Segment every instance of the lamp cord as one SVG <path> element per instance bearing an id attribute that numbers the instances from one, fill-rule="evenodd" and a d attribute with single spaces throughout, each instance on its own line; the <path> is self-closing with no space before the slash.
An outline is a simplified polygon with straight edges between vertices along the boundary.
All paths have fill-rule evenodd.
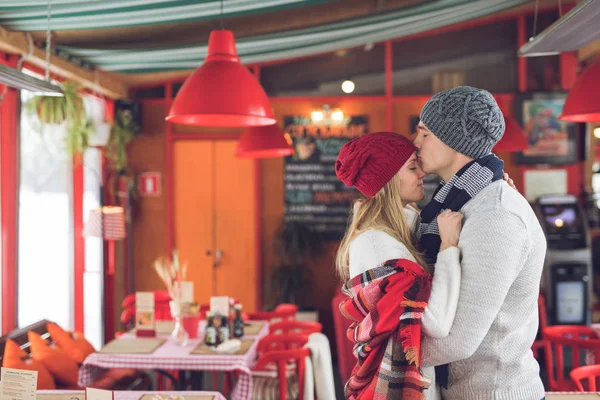
<path id="1" fill-rule="evenodd" d="M 561 0 L 558 0 L 559 16 L 559 18 L 563 16 L 562 7 Z"/>
<path id="2" fill-rule="evenodd" d="M 50 82 L 50 73 L 49 69 L 50 63 L 51 39 L 51 33 L 50 29 L 51 23 L 51 0 L 48 0 L 48 10 L 47 21 L 46 44 L 46 62 L 45 77 L 46 81 Z"/>
<path id="3" fill-rule="evenodd" d="M 537 28 L 538 12 L 538 0 L 536 0 L 535 5 L 534 17 L 533 26 L 533 32 L 531 37 L 530 40 L 532 40 L 534 39 L 537 32 Z"/>
<path id="4" fill-rule="evenodd" d="M 220 26 L 221 30 L 224 30 L 224 9 L 223 11 L 224 5 L 224 0 L 221 0 L 220 3 Z"/>

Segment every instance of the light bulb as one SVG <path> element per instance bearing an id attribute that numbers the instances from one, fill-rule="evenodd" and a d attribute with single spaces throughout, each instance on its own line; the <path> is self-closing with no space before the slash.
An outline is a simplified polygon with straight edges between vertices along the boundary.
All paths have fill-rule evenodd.
<path id="1" fill-rule="evenodd" d="M 311 120 L 315 122 L 319 122 L 323 121 L 324 117 L 324 115 L 323 111 L 312 111 L 311 114 Z"/>
<path id="2" fill-rule="evenodd" d="M 347 80 L 343 82 L 341 87 L 343 92 L 347 94 L 348 94 L 352 93 L 355 89 L 355 85 L 353 81 L 349 80 Z"/>
<path id="3" fill-rule="evenodd" d="M 593 133 L 595 137 L 596 138 L 600 139 L 600 127 L 596 127 L 593 131 Z"/>
<path id="4" fill-rule="evenodd" d="M 344 114 L 342 110 L 338 109 L 336 109 L 331 113 L 331 117 L 332 121 L 337 122 L 342 122 L 344 119 Z"/>

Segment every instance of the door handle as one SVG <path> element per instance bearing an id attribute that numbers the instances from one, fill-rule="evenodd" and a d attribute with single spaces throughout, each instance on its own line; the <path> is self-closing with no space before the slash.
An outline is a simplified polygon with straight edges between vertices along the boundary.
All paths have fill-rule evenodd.
<path id="1" fill-rule="evenodd" d="M 222 263 L 223 255 L 224 254 L 223 250 L 216 250 L 215 255 L 213 266 L 215 268 L 219 267 Z"/>

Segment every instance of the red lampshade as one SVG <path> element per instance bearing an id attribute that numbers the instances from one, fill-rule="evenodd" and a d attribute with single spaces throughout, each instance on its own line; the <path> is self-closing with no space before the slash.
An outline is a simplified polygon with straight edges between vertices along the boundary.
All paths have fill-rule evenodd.
<path id="1" fill-rule="evenodd" d="M 169 114 L 166 118 L 167 121 L 180 124 L 216 127 L 240 127 L 272 125 L 275 121 L 274 115 L 267 96 L 257 79 L 241 64 L 236 51 L 233 33 L 227 30 L 217 30 L 211 32 L 209 40 L 208 53 L 204 63 L 186 80 L 173 101 Z"/>
<path id="2" fill-rule="evenodd" d="M 84 236 L 102 237 L 106 240 L 120 240 L 126 238 L 126 229 L 124 208 L 118 206 L 112 207 L 105 206 L 105 207 L 95 209 L 91 211 L 86 225 L 84 231 Z"/>
<path id="3" fill-rule="evenodd" d="M 242 158 L 260 158 L 281 157 L 294 154 L 294 149 L 287 141 L 282 130 L 275 124 L 267 126 L 259 127 L 251 127 L 246 129 L 240 139 L 238 145 L 236 152 L 236 156 Z"/>
<path id="4" fill-rule="evenodd" d="M 569 93 L 566 99 L 561 115 L 559 119 L 570 122 L 595 122 L 600 121 L 600 60 L 594 64 L 588 67 L 577 80 L 574 86 Z"/>
<path id="5" fill-rule="evenodd" d="M 505 132 L 501 140 L 493 148 L 494 151 L 511 152 L 515 152 L 522 151 L 528 148 L 527 138 L 521 126 L 511 117 L 504 116 L 505 122 Z"/>

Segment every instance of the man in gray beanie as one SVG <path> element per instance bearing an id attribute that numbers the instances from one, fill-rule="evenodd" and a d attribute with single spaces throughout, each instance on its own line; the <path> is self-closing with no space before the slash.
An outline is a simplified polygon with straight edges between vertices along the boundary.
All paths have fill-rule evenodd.
<path id="1" fill-rule="evenodd" d="M 538 300 L 540 279 L 546 252 L 546 241 L 539 223 L 528 202 L 503 180 L 503 162 L 490 152 L 505 130 L 503 115 L 492 95 L 488 91 L 466 86 L 461 86 L 434 95 L 423 107 L 415 143 L 424 172 L 439 175 L 443 181 L 431 201 L 421 212 L 420 244 L 429 262 L 433 263 L 441 245 L 436 216 L 444 210 L 460 211 L 465 215 L 459 242 L 462 258 L 462 271 L 459 301 L 453 325 L 446 338 L 424 338 L 422 345 L 422 366 L 436 366 L 436 378 L 443 388 L 443 399 L 450 400 L 539 400 L 544 397 L 544 388 L 539 376 L 539 366 L 530 349 L 538 330 Z"/>

